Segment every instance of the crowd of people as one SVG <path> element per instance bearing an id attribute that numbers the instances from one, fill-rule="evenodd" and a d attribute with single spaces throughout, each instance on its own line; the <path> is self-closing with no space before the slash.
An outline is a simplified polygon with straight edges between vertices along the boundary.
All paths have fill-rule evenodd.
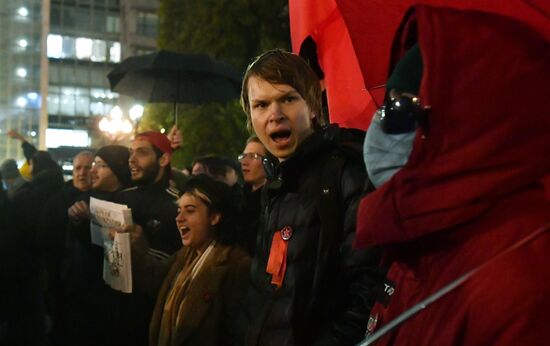
<path id="1" fill-rule="evenodd" d="M 137 134 L 128 147 L 112 144 L 74 156 L 72 181 L 64 182 L 61 170 L 47 152 L 38 151 L 15 132 L 11 137 L 21 140 L 30 168 L 28 178 L 22 177 L 15 161 L 6 159 L 1 168 L 4 185 L 0 197 L 2 279 L 0 313 L 0 345 L 356 345 L 364 340 L 397 345 L 541 345 L 550 341 L 545 322 L 550 307 L 547 256 L 550 215 L 548 180 L 550 165 L 549 116 L 538 111 L 538 105 L 512 100 L 495 112 L 500 95 L 490 89 L 543 99 L 549 77 L 548 56 L 537 49 L 549 43 L 526 27 L 517 26 L 513 35 L 506 28 L 517 24 L 505 18 L 487 30 L 479 14 L 420 7 L 416 13 L 418 42 L 408 46 L 388 79 L 385 105 L 375 115 L 367 133 L 323 123 L 321 81 L 305 60 L 282 50 L 271 50 L 254 59 L 244 74 L 241 103 L 255 136 L 248 138 L 237 160 L 215 156 L 196 158 L 186 175 L 171 166 L 171 158 L 180 143 L 176 129 L 169 137 L 153 130 Z M 104 250 L 91 242 L 90 197 L 129 206 L 134 224 L 109 230 L 110 239 L 125 233 L 131 238 L 133 292 L 124 293 L 107 286 L 103 278 Z M 480 50 L 488 36 L 503 51 L 485 52 L 492 59 L 470 57 L 478 71 L 494 77 L 479 80 L 461 70 L 449 71 L 445 64 L 474 44 Z M 430 17 L 446 19 L 431 25 L 450 25 L 471 34 L 468 45 L 444 45 L 456 38 L 448 30 L 432 31 L 421 28 Z M 521 61 L 500 85 L 492 72 L 503 67 L 493 61 L 512 55 Z M 486 91 L 478 94 L 463 86 L 475 82 Z M 443 85 L 456 94 L 441 99 Z M 421 106 L 420 97 L 430 101 L 431 108 Z M 477 118 L 476 107 L 483 110 L 484 117 Z"/>

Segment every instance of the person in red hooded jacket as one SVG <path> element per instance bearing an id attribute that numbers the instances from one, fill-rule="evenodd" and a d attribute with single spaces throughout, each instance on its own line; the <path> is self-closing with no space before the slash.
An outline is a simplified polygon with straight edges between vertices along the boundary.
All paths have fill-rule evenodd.
<path id="1" fill-rule="evenodd" d="M 550 115 L 541 100 L 546 99 L 550 76 L 550 25 L 548 5 L 534 6 L 518 0 L 502 4 L 489 1 L 445 1 L 418 1 L 414 9 L 419 45 L 422 52 L 424 71 L 419 96 L 423 103 L 429 106 L 428 125 L 418 128 L 409 162 L 387 182 L 361 201 L 355 246 L 384 246 L 385 262 L 389 267 L 388 280 L 383 289 L 387 295 L 371 310 L 366 344 L 374 341 L 383 329 L 412 307 L 421 308 L 378 339 L 376 345 L 537 345 L 550 343 L 550 329 L 547 321 L 550 308 L 550 271 L 548 250 L 550 246 L 550 154 Z M 433 294 L 453 283 L 457 285 L 438 298 Z M 435 300 L 422 309 L 418 304 L 428 298 Z"/>

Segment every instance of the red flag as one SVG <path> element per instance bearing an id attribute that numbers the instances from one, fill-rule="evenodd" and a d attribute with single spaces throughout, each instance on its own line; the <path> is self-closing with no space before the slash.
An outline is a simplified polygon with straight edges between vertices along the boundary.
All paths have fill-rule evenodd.
<path id="1" fill-rule="evenodd" d="M 293 52 L 298 53 L 302 44 L 307 37 L 311 37 L 317 45 L 317 54 L 318 62 L 325 75 L 323 83 L 326 89 L 331 123 L 337 123 L 343 127 L 352 127 L 366 130 L 374 112 L 377 108 L 365 87 L 361 71 L 346 25 L 334 0 L 289 0 L 290 23 Z"/>

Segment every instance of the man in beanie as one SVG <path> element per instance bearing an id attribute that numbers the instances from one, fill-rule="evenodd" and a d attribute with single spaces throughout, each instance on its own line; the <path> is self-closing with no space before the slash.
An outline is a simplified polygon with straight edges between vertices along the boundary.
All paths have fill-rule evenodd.
<path id="1" fill-rule="evenodd" d="M 1 164 L 0 171 L 4 185 L 7 191 L 7 195 L 8 199 L 12 199 L 14 195 L 21 186 L 25 183 L 25 179 L 21 175 L 18 169 L 16 161 L 12 159 L 7 159 Z"/>
<path id="2" fill-rule="evenodd" d="M 99 149 L 97 152 L 92 169 L 92 188 L 99 191 L 112 192 L 131 186 L 131 177 L 128 162 L 129 153 L 126 147 L 118 145 L 109 145 Z"/>
<path id="3" fill-rule="evenodd" d="M 58 327 L 55 341 L 62 344 L 94 345 L 103 344 L 108 336 L 99 332 L 104 330 L 102 324 L 108 311 L 106 302 L 107 294 L 105 285 L 103 281 L 103 249 L 93 244 L 90 239 L 89 202 L 90 197 L 124 204 L 129 198 L 126 188 L 131 185 L 130 171 L 128 165 L 129 149 L 120 145 L 108 145 L 100 148 L 96 153 L 90 172 L 92 189 L 87 193 L 83 193 L 78 200 L 67 210 L 71 221 L 68 237 L 67 272 L 64 278 L 64 296 L 59 302 L 58 310 L 62 310 L 58 320 Z"/>

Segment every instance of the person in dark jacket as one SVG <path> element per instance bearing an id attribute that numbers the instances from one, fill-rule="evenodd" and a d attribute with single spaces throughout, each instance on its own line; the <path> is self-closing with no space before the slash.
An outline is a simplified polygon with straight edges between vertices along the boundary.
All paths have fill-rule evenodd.
<path id="1" fill-rule="evenodd" d="M 69 207 L 68 212 L 71 223 L 68 236 L 68 249 L 67 272 L 64 279 L 65 309 L 66 318 L 65 323 L 65 334 L 56 342 L 71 345 L 105 345 L 109 339 L 108 330 L 105 326 L 109 324 L 110 308 L 107 298 L 107 288 L 103 281 L 103 248 L 91 242 L 89 204 L 90 197 L 108 201 L 114 201 L 120 198 L 131 184 L 130 173 L 128 162 L 129 155 L 128 148 L 120 145 L 108 145 L 100 148 L 96 153 L 90 173 L 91 177 L 91 190 L 81 194 L 77 201 Z"/>
<path id="2" fill-rule="evenodd" d="M 0 167 L 0 171 L 2 175 L 2 180 L 0 181 L 6 189 L 7 196 L 10 200 L 16 194 L 19 188 L 23 186 L 26 181 L 21 175 L 14 159 L 7 159 L 2 163 Z"/>
<path id="3" fill-rule="evenodd" d="M 242 219 L 243 225 L 238 235 L 239 243 L 252 257 L 255 253 L 256 237 L 259 226 L 259 220 L 261 212 L 261 188 L 265 185 L 266 177 L 263 165 L 263 160 L 266 156 L 267 152 L 264 146 L 257 136 L 251 136 L 248 140 L 243 152 L 238 157 L 240 162 L 244 180 L 243 193 L 243 202 Z"/>
<path id="4" fill-rule="evenodd" d="M 31 174 L 31 180 L 23 185 L 13 199 L 13 219 L 15 223 L 16 234 L 13 246 L 17 249 L 16 268 L 17 279 L 7 284 L 15 285 L 13 298 L 10 302 L 12 314 L 9 329 L 8 344 L 25 344 L 40 345 L 45 344 L 48 327 L 45 311 L 43 291 L 45 287 L 44 274 L 39 263 L 39 249 L 40 245 L 37 241 L 37 232 L 42 225 L 39 220 L 42 211 L 48 199 L 63 188 L 64 181 L 61 169 L 46 151 L 36 151 L 30 160 Z"/>
<path id="5" fill-rule="evenodd" d="M 378 263 L 377 253 L 370 250 L 354 251 L 351 246 L 354 237 L 356 208 L 366 177 L 365 170 L 360 152 L 345 148 L 345 139 L 354 133 L 336 127 L 322 128 L 321 117 L 321 90 L 319 80 L 306 62 L 296 55 L 278 49 L 262 54 L 250 65 L 244 78 L 241 101 L 255 132 L 272 156 L 273 162 L 268 167 L 268 180 L 263 192 L 263 222 L 251 268 L 251 286 L 247 295 L 245 345 L 352 345 L 363 338 L 371 305 L 373 280 L 368 274 Z M 360 137 L 355 143 L 360 146 L 363 141 Z"/>
<path id="6" fill-rule="evenodd" d="M 130 145 L 129 151 L 130 155 L 128 161 L 131 174 L 132 183 L 136 185 L 112 201 L 128 205 L 132 211 L 133 222 L 143 228 L 144 235 L 149 245 L 148 251 L 151 256 L 161 260 L 167 259 L 182 247 L 181 238 L 175 222 L 177 211 L 176 202 L 179 196 L 179 191 L 171 180 L 171 167 L 172 145 L 166 136 L 156 131 L 147 131 L 137 135 Z M 148 328 L 155 302 L 152 298 L 137 292 L 130 294 L 109 290 L 111 306 L 110 312 L 111 328 L 108 332 L 109 336 L 108 344 L 117 345 L 148 345 Z"/>
<path id="7" fill-rule="evenodd" d="M 68 209 L 71 205 L 81 198 L 83 193 L 91 189 L 91 170 L 94 157 L 93 153 L 89 151 L 81 151 L 73 159 L 72 179 L 66 182 L 63 189 L 49 198 L 41 213 L 40 220 L 41 227 L 37 230 L 37 241 L 40 245 L 39 253 L 46 276 L 46 304 L 47 312 L 52 320 L 52 330 L 49 337 L 51 344 L 62 345 L 66 332 L 63 328 L 66 323 L 64 313 L 66 309 L 66 302 L 63 282 L 67 273 L 68 256 L 66 251 L 69 226 Z"/>
<path id="8" fill-rule="evenodd" d="M 0 345 L 7 345 L 7 336 L 10 325 L 9 323 L 12 312 L 10 309 L 10 301 L 12 297 L 12 289 L 14 285 L 11 284 L 16 276 L 15 260 L 17 253 L 14 244 L 15 231 L 11 214 L 11 205 L 6 191 L 0 184 L 0 261 L 2 265 L 0 268 L 0 280 L 3 284 L 0 287 Z M 0 171 L 0 179 L 2 178 Z"/>

